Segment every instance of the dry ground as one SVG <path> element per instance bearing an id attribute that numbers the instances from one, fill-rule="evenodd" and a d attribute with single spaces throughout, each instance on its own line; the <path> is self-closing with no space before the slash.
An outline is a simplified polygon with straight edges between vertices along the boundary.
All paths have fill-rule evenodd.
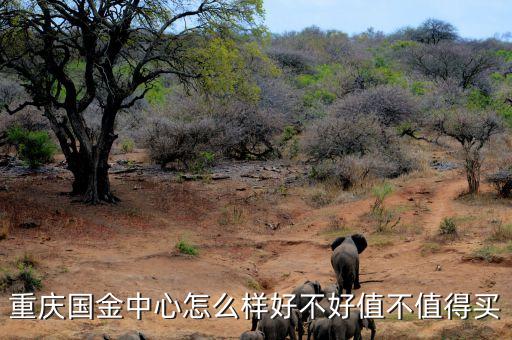
<path id="1" fill-rule="evenodd" d="M 394 231 L 375 233 L 375 221 L 367 217 L 373 200 L 368 194 L 340 195 L 317 205 L 317 189 L 295 179 L 303 177 L 302 170 L 280 164 L 268 165 L 256 163 L 228 166 L 217 170 L 231 178 L 216 180 L 209 178 L 193 181 L 179 181 L 174 174 L 145 171 L 112 175 L 113 187 L 123 200 L 119 205 L 85 206 L 62 194 L 70 187 L 70 177 L 64 172 L 47 172 L 31 175 L 4 175 L 0 183 L 7 186 L 7 191 L 0 192 L 0 210 L 7 211 L 11 225 L 7 238 L 0 242 L 0 267 L 8 268 L 18 258 L 26 254 L 37 261 L 37 271 L 43 278 L 43 288 L 37 295 L 53 292 L 57 294 L 92 293 L 98 298 L 109 292 L 124 300 L 139 291 L 144 295 L 160 299 L 166 291 L 181 299 L 189 291 L 206 293 L 216 298 L 224 291 L 240 300 L 244 292 L 262 288 L 266 293 L 288 292 L 306 279 L 319 280 L 324 286 L 334 281 L 328 245 L 335 237 L 360 231 L 368 237 L 370 246 L 362 255 L 362 280 L 383 280 L 366 284 L 357 292 L 402 293 L 436 292 L 445 296 L 450 292 L 499 293 L 502 320 L 473 322 L 439 321 L 417 321 L 413 315 L 406 321 L 386 320 L 378 322 L 378 339 L 445 339 L 512 338 L 512 260 L 509 254 L 500 254 L 498 263 L 464 260 L 467 256 L 488 243 L 487 239 L 496 221 L 512 222 L 512 201 L 497 199 L 487 186 L 477 198 L 460 196 L 467 184 L 459 170 L 441 172 L 433 170 L 394 180 L 395 191 L 385 204 L 402 218 Z M 249 321 L 176 319 L 163 320 L 152 313 L 144 313 L 142 321 L 136 321 L 132 313 L 123 312 L 125 319 L 117 321 L 28 321 L 10 320 L 9 293 L 0 294 L 0 339 L 67 339 L 105 333 L 116 336 L 130 330 L 140 330 L 152 339 L 183 339 L 196 332 L 218 338 L 236 338 L 251 325 Z M 446 217 L 455 217 L 459 236 L 452 240 L 441 240 L 437 235 L 440 222 Z M 199 256 L 183 256 L 176 252 L 175 245 L 182 238 L 199 247 Z M 20 223 L 34 222 L 38 227 L 30 229 L 19 228 Z M 129 155 L 137 160 L 141 154 Z"/>

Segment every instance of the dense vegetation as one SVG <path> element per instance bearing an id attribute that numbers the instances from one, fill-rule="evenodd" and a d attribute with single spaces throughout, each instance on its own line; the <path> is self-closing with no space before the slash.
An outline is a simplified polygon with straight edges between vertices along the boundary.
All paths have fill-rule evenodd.
<path id="1" fill-rule="evenodd" d="M 455 140 L 461 149 L 471 193 L 478 191 L 482 166 L 482 153 L 488 143 L 512 123 L 512 44 L 494 39 L 479 41 L 463 39 L 451 24 L 430 18 L 417 28 L 408 27 L 389 35 L 371 30 L 353 36 L 337 31 L 323 31 L 315 27 L 279 35 L 231 31 L 231 39 L 213 38 L 207 44 L 203 41 L 193 51 L 198 58 L 186 67 L 195 68 L 202 81 L 198 83 L 185 81 L 179 72 L 164 72 L 153 79 L 133 105 L 120 106 L 113 126 L 123 141 L 148 149 L 151 157 L 158 165 L 193 170 L 201 170 L 223 159 L 251 160 L 281 157 L 309 163 L 311 179 L 335 182 L 343 188 L 348 188 L 368 178 L 392 178 L 416 170 L 420 165 L 413 145 L 418 140 L 439 144 L 440 137 Z M 90 105 L 81 112 L 92 135 L 101 135 L 104 114 L 97 100 L 91 100 Z M 19 80 L 10 73 L 0 83 L 1 98 L 5 103 L 27 90 L 17 85 Z M 26 119 L 2 118 L 4 131 L 15 124 L 24 128 Z M 66 66 L 79 75 L 85 65 L 72 63 Z M 504 163 L 501 172 L 511 165 Z"/>

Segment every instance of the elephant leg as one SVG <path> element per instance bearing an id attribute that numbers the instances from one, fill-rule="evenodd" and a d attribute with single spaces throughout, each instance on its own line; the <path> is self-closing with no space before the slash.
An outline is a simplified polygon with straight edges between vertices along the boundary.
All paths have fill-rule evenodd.
<path id="1" fill-rule="evenodd" d="M 295 332 L 295 328 L 292 323 L 289 327 L 289 332 L 290 340 L 297 340 L 297 338 Z"/>
<path id="2" fill-rule="evenodd" d="M 302 340 L 303 339 L 304 331 L 304 327 L 302 322 L 299 322 L 298 327 L 297 325 L 298 331 L 298 336 L 299 340 Z"/>
<path id="3" fill-rule="evenodd" d="M 256 331 L 258 322 L 258 318 L 257 320 L 256 315 L 253 315 L 252 318 L 252 324 L 251 331 Z"/>
<path id="4" fill-rule="evenodd" d="M 336 276 L 337 286 L 337 292 L 338 296 L 342 294 L 343 292 L 343 286 L 344 288 L 343 281 L 343 277 L 341 273 L 340 272 L 336 272 Z"/>
<path id="5" fill-rule="evenodd" d="M 359 279 L 359 262 L 356 263 L 355 272 L 354 289 L 360 289 L 361 287 Z"/>

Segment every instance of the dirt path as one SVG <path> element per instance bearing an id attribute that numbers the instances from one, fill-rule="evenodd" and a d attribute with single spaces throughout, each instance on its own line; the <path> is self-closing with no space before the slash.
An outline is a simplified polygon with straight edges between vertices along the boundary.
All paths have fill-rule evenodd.
<path id="1" fill-rule="evenodd" d="M 277 190 L 283 182 L 281 178 L 269 179 L 239 177 L 219 182 L 173 182 L 166 177 L 158 178 L 135 175 L 113 182 L 124 202 L 117 206 L 88 207 L 70 203 L 69 198 L 58 194 L 68 183 L 68 179 L 53 178 L 50 185 L 40 185 L 49 178 L 43 176 L 25 177 L 11 181 L 9 191 L 0 193 L 0 205 L 8 210 L 10 204 L 15 207 L 20 221 L 36 220 L 41 226 L 30 230 L 14 228 L 6 241 L 1 241 L 0 266 L 9 264 L 28 249 L 39 262 L 38 271 L 44 274 L 42 294 L 52 292 L 65 294 L 80 290 L 93 293 L 99 297 L 110 291 L 124 298 L 139 291 L 158 300 L 167 291 L 183 298 L 188 291 L 203 292 L 217 298 L 225 291 L 239 299 L 247 291 L 262 289 L 268 294 L 275 292 L 287 293 L 306 279 L 319 280 L 324 286 L 334 281 L 328 245 L 338 233 L 361 232 L 369 237 L 370 247 L 362 254 L 361 270 L 364 280 L 381 280 L 385 282 L 365 284 L 360 292 L 397 293 L 416 294 L 426 289 L 445 295 L 452 291 L 501 293 L 505 310 L 512 298 L 509 287 L 512 271 L 510 266 L 462 262 L 460 258 L 482 242 L 478 229 L 467 228 L 467 235 L 452 243 L 442 244 L 435 252 L 423 253 L 424 248 L 444 217 L 456 215 L 465 216 L 492 213 L 490 209 L 466 205 L 454 200 L 465 188 L 465 179 L 454 171 L 442 176 L 432 175 L 409 178 L 396 182 L 396 190 L 385 203 L 401 212 L 402 224 L 413 226 L 412 231 L 378 234 L 366 216 L 373 200 L 369 197 L 346 203 L 333 203 L 321 208 L 314 208 L 307 204 L 306 192 L 300 187 L 284 195 Z M 149 315 L 139 322 L 129 315 L 125 320 L 113 322 L 37 321 L 28 330 L 25 323 L 6 319 L 9 308 L 5 294 L 0 299 L 0 329 L 3 333 L 30 338 L 41 336 L 51 339 L 81 338 L 86 334 L 120 334 L 131 329 L 141 330 L 154 339 L 186 339 L 186 335 L 198 332 L 220 338 L 235 338 L 251 324 L 247 321 L 219 320 L 193 321 L 181 318 L 165 323 L 155 315 Z M 414 323 L 415 334 L 421 339 L 434 338 L 443 323 Z M 392 338 L 400 338 L 408 329 L 403 323 L 380 321 L 381 334 L 387 334 Z M 175 245 L 181 238 L 199 246 L 200 254 L 196 258 L 176 254 Z M 339 218 L 347 229 L 329 230 L 333 217 Z M 500 207 L 500 216 L 512 219 L 512 207 Z M 507 324 L 498 323 L 494 328 L 500 329 Z M 480 218 L 485 223 L 486 215 Z"/>

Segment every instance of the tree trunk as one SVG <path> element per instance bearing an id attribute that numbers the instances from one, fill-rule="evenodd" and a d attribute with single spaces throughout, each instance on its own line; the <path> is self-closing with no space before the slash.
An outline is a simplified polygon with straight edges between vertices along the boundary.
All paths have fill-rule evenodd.
<path id="1" fill-rule="evenodd" d="M 466 160 L 466 172 L 469 189 L 469 194 L 474 194 L 478 193 L 479 189 L 480 181 L 480 170 L 481 166 L 480 161 L 478 155 L 469 155 Z"/>

